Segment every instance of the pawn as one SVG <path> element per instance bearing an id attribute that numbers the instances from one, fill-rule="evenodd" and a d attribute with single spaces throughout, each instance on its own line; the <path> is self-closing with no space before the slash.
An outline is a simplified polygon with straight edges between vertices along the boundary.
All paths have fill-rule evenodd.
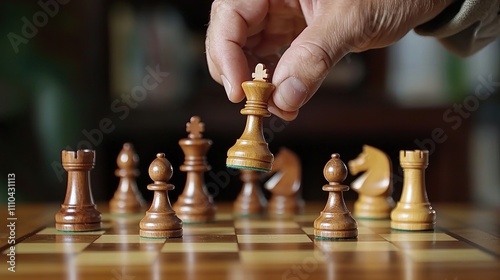
<path id="1" fill-rule="evenodd" d="M 270 151 L 263 135 L 263 118 L 271 115 L 268 109 L 268 101 L 275 88 L 274 85 L 266 81 L 268 75 L 264 65 L 259 63 L 256 67 L 255 71 L 252 75 L 254 81 L 247 81 L 242 84 L 247 100 L 244 109 L 240 110 L 240 114 L 247 115 L 247 122 L 243 133 L 233 146 L 228 150 L 226 163 L 227 167 L 239 169 L 249 169 L 264 172 L 268 172 L 271 170 L 274 157 Z"/>
<path id="2" fill-rule="evenodd" d="M 166 183 L 172 176 L 173 170 L 171 165 L 163 153 L 158 153 L 156 158 L 151 164 L 149 168 L 149 176 L 154 182 L 153 184 L 149 184 L 147 188 L 150 190 L 154 191 L 153 201 L 150 208 L 146 213 L 145 217 L 140 222 L 140 237 L 159 238 L 166 238 L 181 237 L 183 233 L 182 225 L 182 221 L 177 217 L 175 212 L 172 208 L 168 195 L 168 191 L 174 189 L 174 185 Z"/>
<path id="3" fill-rule="evenodd" d="M 328 199 L 325 207 L 318 218 L 314 222 L 314 234 L 316 239 L 339 239 L 356 238 L 358 233 L 357 228 L 357 223 L 352 217 L 345 204 L 342 192 L 349 190 L 349 187 L 341 184 L 347 176 L 347 168 L 340 158 L 339 154 L 332 154 L 331 158 L 324 167 L 323 173 L 325 178 L 329 183 L 329 184 L 323 186 L 323 191 L 328 191 L 329 193 Z"/>
<path id="4" fill-rule="evenodd" d="M 139 160 L 138 156 L 135 152 L 132 144 L 128 143 L 125 143 L 117 158 L 117 164 L 118 168 L 115 172 L 115 175 L 120 178 L 117 190 L 115 192 L 113 197 L 110 201 L 109 205 L 111 213 L 128 214 L 135 213 L 139 213 L 145 205 L 145 202 L 137 188 L 136 180 L 135 179 L 139 174 L 137 167 Z"/>
<path id="5" fill-rule="evenodd" d="M 240 175 L 243 185 L 241 190 L 239 194 L 234 203 L 234 212 L 238 215 L 255 215 L 262 214 L 266 206 L 267 202 L 265 197 L 259 185 L 260 173 L 254 170 L 248 170 L 242 169 Z"/>

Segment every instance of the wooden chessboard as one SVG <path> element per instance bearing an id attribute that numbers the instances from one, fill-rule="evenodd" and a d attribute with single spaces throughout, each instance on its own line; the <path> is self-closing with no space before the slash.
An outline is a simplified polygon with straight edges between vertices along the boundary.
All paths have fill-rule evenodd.
<path id="1" fill-rule="evenodd" d="M 438 213 L 438 226 L 434 231 L 416 232 L 395 231 L 390 229 L 388 220 L 358 220 L 359 237 L 355 240 L 329 241 L 314 240 L 312 222 L 323 207 L 319 204 L 308 205 L 304 214 L 280 218 L 264 217 L 233 217 L 229 205 L 219 205 L 216 222 L 205 224 L 184 224 L 184 237 L 172 239 L 150 239 L 140 238 L 138 224 L 143 215 L 117 215 L 103 214 L 103 229 L 95 232 L 70 233 L 57 231 L 52 222 L 48 227 L 32 228 L 30 232 L 17 238 L 16 251 L 16 272 L 7 271 L 6 255 L 10 250 L 5 238 L 0 239 L 2 264 L 0 279 L 112 279 L 116 280 L 149 279 L 438 279 L 497 279 L 500 274 L 500 213 L 496 211 L 482 211 L 461 206 L 435 206 Z M 51 219 L 49 210 L 35 221 L 30 221 L 28 217 L 19 217 L 18 223 L 32 224 Z"/>

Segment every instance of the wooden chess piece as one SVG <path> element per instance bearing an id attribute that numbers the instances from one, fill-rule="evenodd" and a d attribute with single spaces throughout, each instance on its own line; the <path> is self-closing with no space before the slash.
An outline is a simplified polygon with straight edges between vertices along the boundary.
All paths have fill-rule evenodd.
<path id="1" fill-rule="evenodd" d="M 255 71 L 252 75 L 254 81 L 247 81 L 242 84 L 247 100 L 244 109 L 241 110 L 240 113 L 247 116 L 246 128 L 240 138 L 236 141 L 235 145 L 228 150 L 227 155 L 226 165 L 231 168 L 242 169 L 250 169 L 265 172 L 271 171 L 273 159 L 273 155 L 269 150 L 268 145 L 265 140 L 263 134 L 263 117 L 268 117 L 271 115 L 268 110 L 268 101 L 275 88 L 273 84 L 267 82 L 266 79 L 268 76 L 267 71 L 262 64 L 257 64 Z"/>
<path id="2" fill-rule="evenodd" d="M 259 184 L 260 176 L 260 172 L 253 170 L 242 169 L 240 175 L 243 185 L 241 190 L 239 194 L 234 203 L 234 212 L 239 215 L 255 215 L 262 214 L 267 204 L 266 199 L 261 189 Z"/>
<path id="3" fill-rule="evenodd" d="M 144 218 L 139 223 L 141 237 L 158 238 L 166 238 L 181 237 L 183 233 L 182 222 L 176 215 L 175 211 L 172 209 L 168 195 L 168 191 L 174 189 L 174 185 L 166 183 L 172 177 L 173 171 L 172 166 L 163 153 L 158 153 L 156 159 L 149 165 L 149 176 L 155 182 L 147 186 L 148 190 L 154 191 L 153 201 Z"/>
<path id="4" fill-rule="evenodd" d="M 208 171 L 211 169 L 206 160 L 206 153 L 212 144 L 212 140 L 203 139 L 201 134 L 204 130 L 204 125 L 198 116 L 193 116 L 186 125 L 186 131 L 189 133 L 188 138 L 180 139 L 179 143 L 185 155 L 185 159 L 184 164 L 180 166 L 180 170 L 187 173 L 186 183 L 183 191 L 176 202 L 173 206 L 175 211 L 180 219 L 185 223 L 210 222 L 215 220 L 216 207 L 211 196 L 208 192 L 204 179 L 204 172 Z"/>
<path id="5" fill-rule="evenodd" d="M 91 150 L 86 150 L 70 151 L 62 150 L 62 165 L 68 174 L 67 189 L 64 201 L 55 217 L 55 225 L 57 230 L 66 231 L 89 231 L 101 229 L 101 221 L 102 215 L 97 209 L 94 203 L 91 189 L 90 172 L 95 166 L 95 151 Z"/>
<path id="6" fill-rule="evenodd" d="M 268 213 L 272 215 L 293 215 L 303 212 L 304 208 L 304 202 L 301 196 L 300 188 L 301 186 L 301 165 L 299 157 L 292 151 L 286 148 L 281 148 L 275 158 L 271 171 L 274 175 L 265 183 L 265 188 L 271 192 L 271 194 L 268 205 Z"/>
<path id="7" fill-rule="evenodd" d="M 349 190 L 349 187 L 341 184 L 347 176 L 347 168 L 340 158 L 339 154 L 332 154 L 331 158 L 324 167 L 323 173 L 325 178 L 329 183 L 329 184 L 323 186 L 323 190 L 329 192 L 328 200 L 324 209 L 320 214 L 320 215 L 314 222 L 314 234 L 316 239 L 339 239 L 356 238 L 358 233 L 357 228 L 357 223 L 352 217 L 345 204 L 342 192 Z"/>
<path id="8" fill-rule="evenodd" d="M 118 168 L 115 172 L 115 176 L 120 177 L 118 187 L 109 203 L 110 213 L 128 214 L 141 212 L 141 209 L 145 206 L 145 202 L 142 196 L 138 190 L 135 178 L 139 175 L 139 171 L 137 167 L 139 160 L 138 156 L 135 152 L 132 143 L 125 143 L 117 158 L 117 164 Z"/>
<path id="9" fill-rule="evenodd" d="M 351 183 L 351 188 L 358 193 L 359 197 L 354 204 L 354 209 L 353 213 L 355 217 L 367 219 L 386 219 L 390 218 L 390 214 L 395 205 L 395 203 L 391 195 L 393 191 L 391 173 L 392 175 L 392 167 L 390 159 L 385 153 L 378 149 L 368 145 L 364 145 L 362 153 L 359 154 L 357 158 L 348 162 L 349 170 L 352 176 L 364 171 L 364 173 Z"/>
<path id="10" fill-rule="evenodd" d="M 421 150 L 407 151 L 400 151 L 400 164 L 403 169 L 404 177 L 401 199 L 397 204 L 395 209 L 391 213 L 391 228 L 399 230 L 417 231 L 422 230 L 430 230 L 434 229 L 436 218 L 436 213 L 429 202 L 426 191 L 425 178 L 425 170 L 428 165 L 428 159 L 429 155 L 428 151 Z"/>

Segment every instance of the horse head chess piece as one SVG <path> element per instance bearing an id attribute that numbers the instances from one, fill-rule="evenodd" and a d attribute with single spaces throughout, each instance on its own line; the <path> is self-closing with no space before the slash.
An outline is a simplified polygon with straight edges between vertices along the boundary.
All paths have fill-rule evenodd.
<path id="1" fill-rule="evenodd" d="M 361 172 L 365 172 L 352 182 L 351 187 L 359 196 L 356 202 L 355 201 L 353 215 L 359 218 L 376 219 L 385 219 L 390 217 L 391 210 L 393 209 L 395 204 L 391 195 L 393 191 L 391 173 L 392 175 L 392 168 L 390 159 L 385 153 L 378 149 L 368 145 L 364 145 L 363 150 L 356 158 L 348 162 L 349 170 L 352 175 L 356 175 Z"/>

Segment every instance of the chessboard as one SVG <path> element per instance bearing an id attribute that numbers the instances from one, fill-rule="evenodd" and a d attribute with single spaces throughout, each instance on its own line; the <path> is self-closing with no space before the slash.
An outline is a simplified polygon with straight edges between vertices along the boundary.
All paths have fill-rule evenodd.
<path id="1" fill-rule="evenodd" d="M 358 235 L 356 239 L 336 240 L 317 240 L 313 234 L 313 223 L 325 203 L 307 203 L 303 214 L 276 216 L 261 215 L 253 216 L 239 216 L 232 214 L 233 204 L 220 202 L 214 223 L 187 223 L 183 225 L 184 233 L 181 238 L 140 238 L 138 223 L 145 214 L 109 214 L 106 204 L 97 206 L 103 214 L 101 231 L 67 232 L 56 230 L 53 221 L 45 226 L 37 228 L 40 222 L 53 220 L 55 206 L 19 205 L 18 209 L 23 211 L 17 221 L 29 232 L 18 237 L 15 247 L 15 273 L 8 270 L 9 245 L 5 239 L 0 240 L 2 259 L 1 279 L 111 279 L 115 280 L 150 279 L 441 279 L 497 279 L 500 274 L 500 214 L 496 211 L 484 211 L 459 205 L 435 205 L 440 215 L 435 230 L 414 232 L 391 230 L 389 219 L 358 219 Z M 38 213 L 33 215 L 37 219 L 30 220 L 28 213 Z"/>

